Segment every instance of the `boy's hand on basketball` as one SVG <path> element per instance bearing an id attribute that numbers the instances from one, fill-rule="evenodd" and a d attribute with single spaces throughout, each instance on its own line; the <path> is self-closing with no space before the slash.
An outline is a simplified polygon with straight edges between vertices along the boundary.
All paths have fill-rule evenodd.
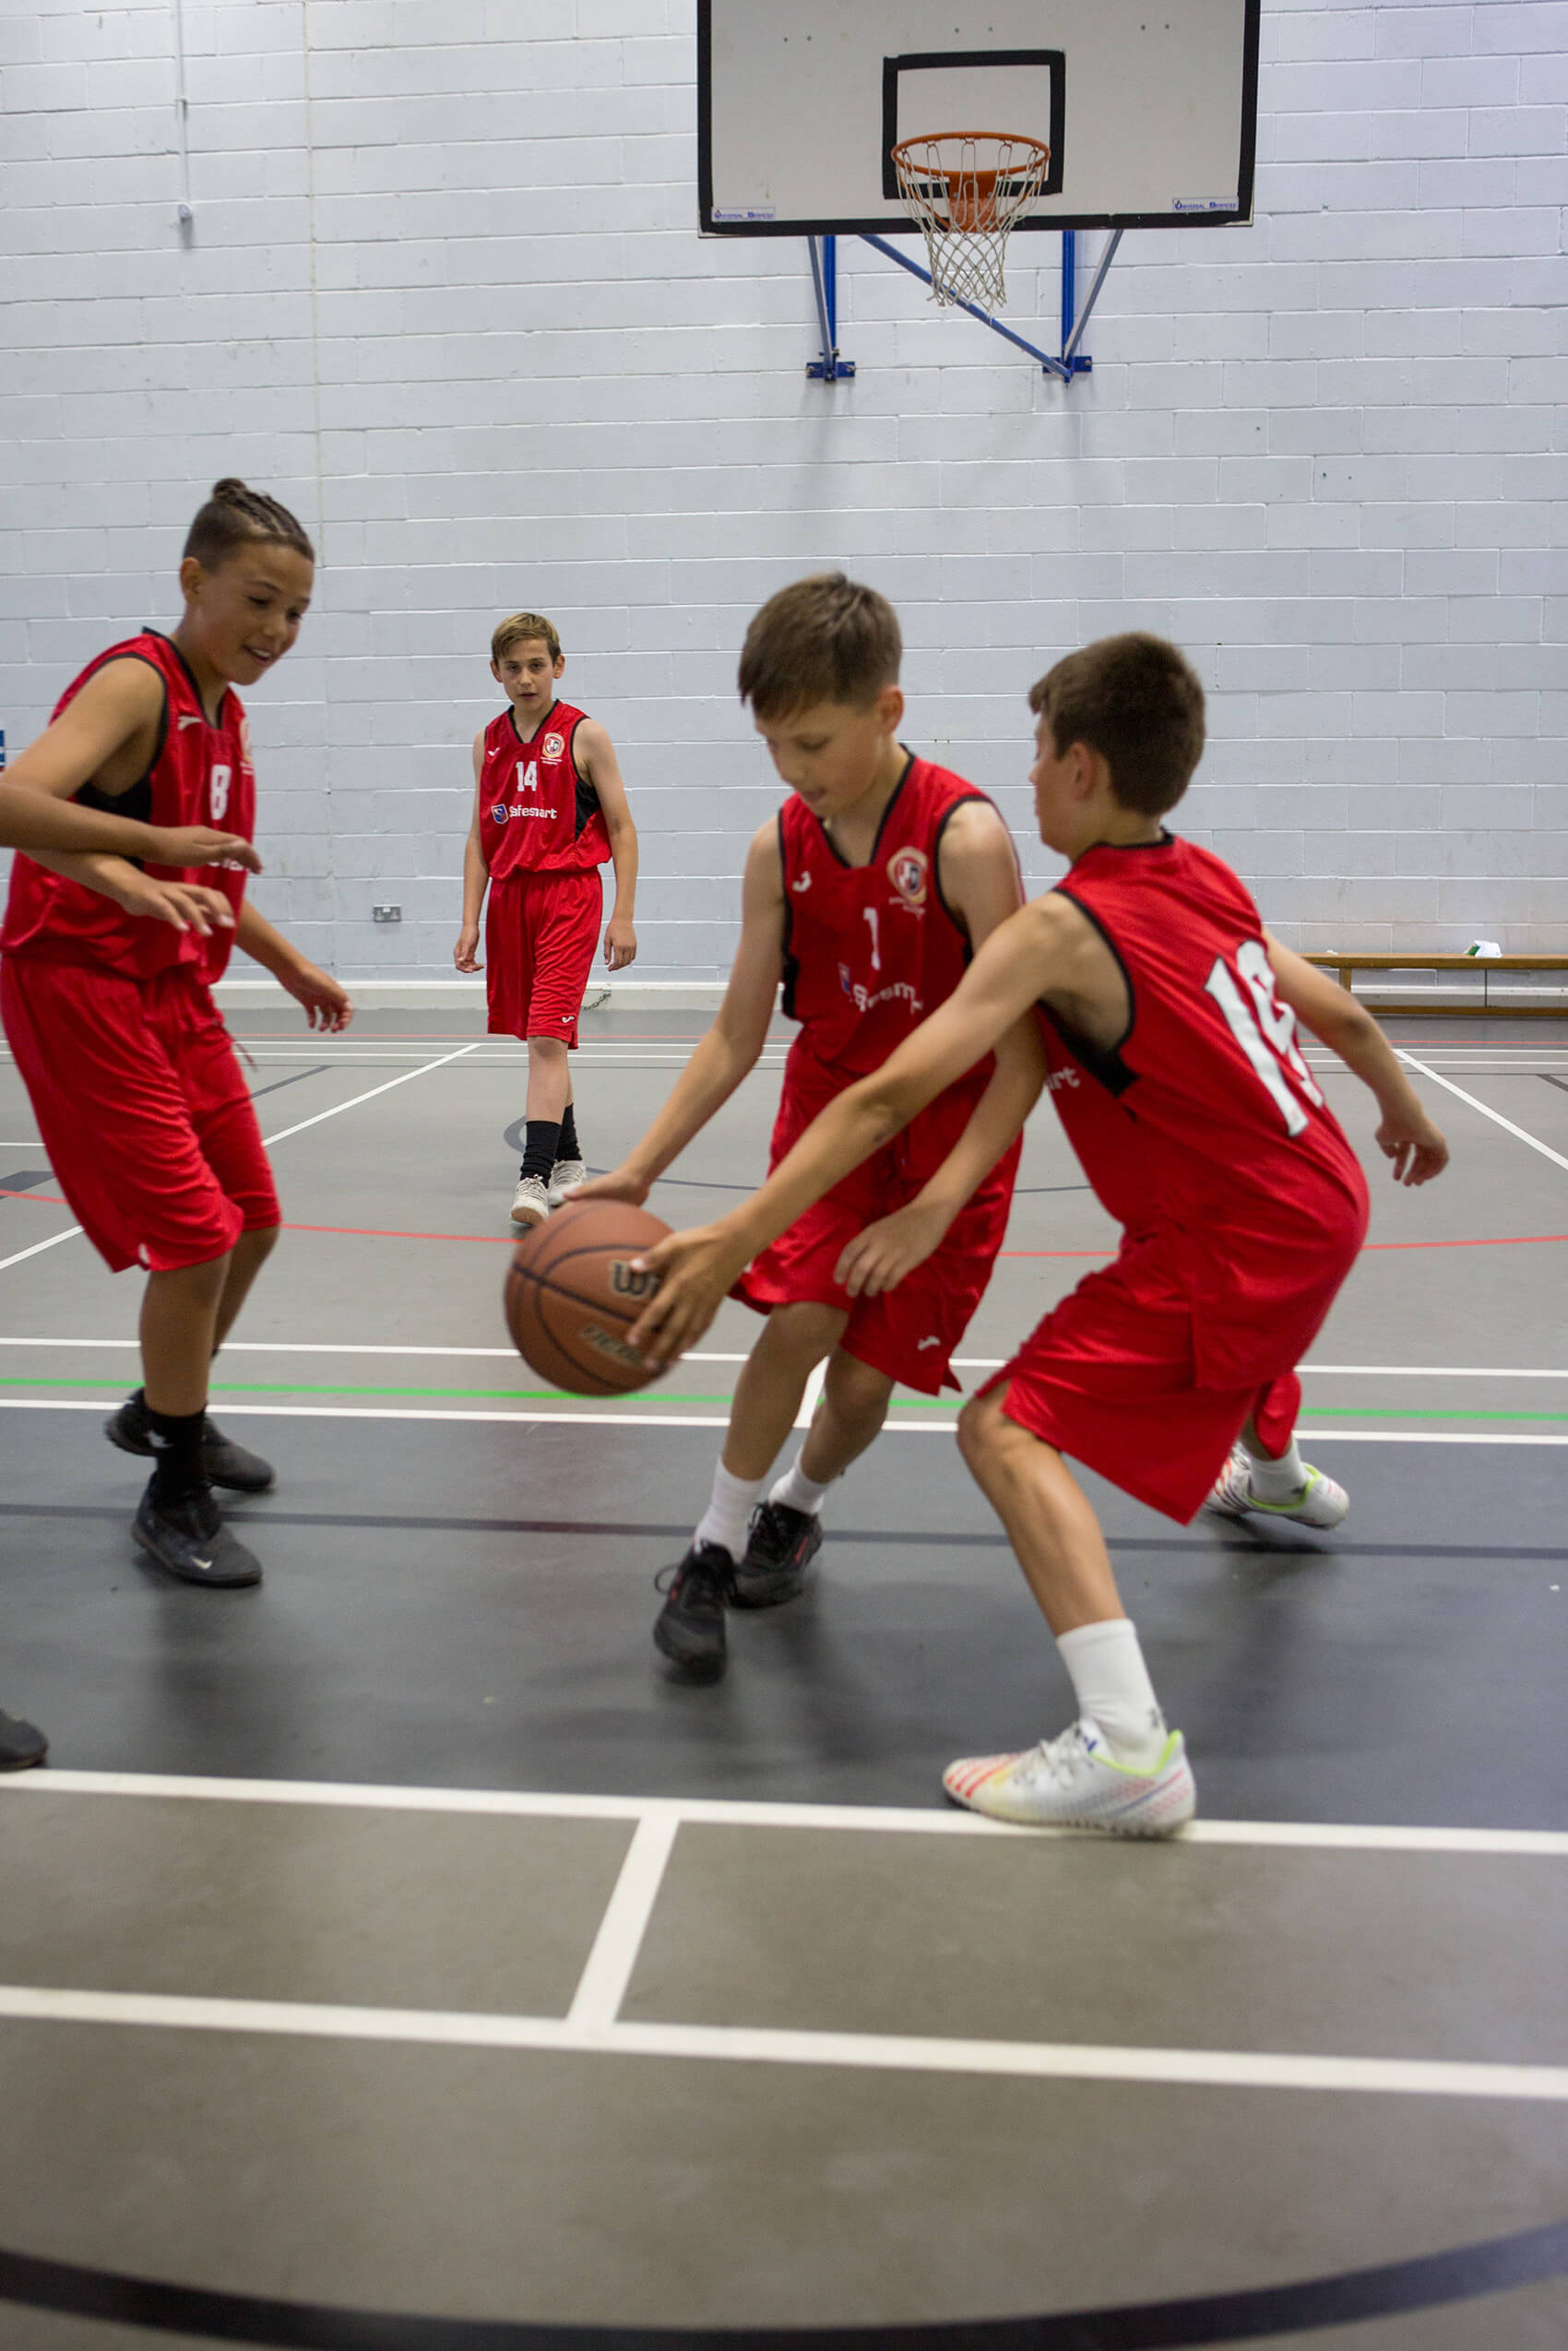
<path id="1" fill-rule="evenodd" d="M 662 1368 L 696 1342 L 707 1328 L 751 1253 L 743 1242 L 738 1244 L 723 1221 L 673 1235 L 632 1260 L 635 1269 L 651 1271 L 659 1279 L 659 1290 L 627 1334 L 627 1341 L 649 1364 Z"/>
<path id="2" fill-rule="evenodd" d="M 312 964 L 303 963 L 288 972 L 277 974 L 282 985 L 303 1006 L 309 1027 L 327 1033 L 337 1033 L 348 1027 L 353 1016 L 354 1007 L 346 989 L 328 974 Z"/>
<path id="3" fill-rule="evenodd" d="M 1449 1162 L 1449 1147 L 1443 1134 L 1419 1108 L 1413 1112 L 1402 1110 L 1386 1112 L 1375 1135 L 1379 1147 L 1392 1163 L 1394 1180 L 1407 1186 L 1420 1185 L 1440 1174 Z"/>
<path id="4" fill-rule="evenodd" d="M 481 970 L 483 967 L 478 958 L 479 925 L 464 923 L 454 950 L 454 964 L 459 971 L 470 973 Z"/>
<path id="5" fill-rule="evenodd" d="M 600 1200 L 622 1201 L 636 1206 L 643 1206 L 652 1187 L 652 1181 L 624 1168 L 591 1179 L 574 1190 L 571 1196 L 574 1201 Z"/>
<path id="6" fill-rule="evenodd" d="M 128 865 L 112 893 L 125 912 L 134 917 L 165 920 L 181 932 L 193 932 L 200 938 L 210 937 L 215 930 L 233 930 L 236 921 L 231 903 L 221 893 L 203 886 L 158 880 Z"/>
<path id="7" fill-rule="evenodd" d="M 612 916 L 606 929 L 603 945 L 603 960 L 612 972 L 622 970 L 635 960 L 637 951 L 637 944 L 635 930 L 630 920 L 621 916 Z"/>
<path id="8" fill-rule="evenodd" d="M 835 1277 L 853 1297 L 879 1295 L 894 1287 L 939 1246 L 953 1218 L 946 1211 L 916 1202 L 864 1229 L 844 1250 L 837 1265 Z"/>
<path id="9" fill-rule="evenodd" d="M 203 826 L 196 825 L 182 827 L 147 827 L 149 844 L 147 855 L 156 864 L 180 868 L 227 866 L 259 874 L 264 869 L 255 845 L 244 838 Z"/>

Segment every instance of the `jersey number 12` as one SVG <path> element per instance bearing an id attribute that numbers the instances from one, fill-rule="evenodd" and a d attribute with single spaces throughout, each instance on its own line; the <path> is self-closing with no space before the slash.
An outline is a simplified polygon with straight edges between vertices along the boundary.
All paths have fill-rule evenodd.
<path id="1" fill-rule="evenodd" d="M 1249 939 L 1237 950 L 1234 974 L 1223 957 L 1217 957 L 1205 984 L 1217 1002 L 1235 1039 L 1255 1074 L 1282 1113 L 1288 1134 L 1295 1136 L 1305 1129 L 1309 1121 L 1286 1074 L 1288 1068 L 1311 1102 L 1322 1108 L 1324 1098 L 1311 1075 L 1296 1040 L 1294 1014 L 1276 1000 L 1274 971 L 1262 940 Z M 1248 993 L 1238 983 L 1238 973 Z"/>

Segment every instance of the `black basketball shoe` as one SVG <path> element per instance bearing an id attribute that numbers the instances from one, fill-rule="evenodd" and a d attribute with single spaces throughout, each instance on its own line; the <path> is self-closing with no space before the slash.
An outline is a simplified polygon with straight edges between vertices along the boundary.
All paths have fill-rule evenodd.
<path id="1" fill-rule="evenodd" d="M 724 1671 L 727 1659 L 725 1609 L 734 1591 L 735 1566 L 730 1552 L 719 1545 L 695 1542 L 675 1567 L 662 1571 L 656 1587 L 666 1592 L 665 1604 L 653 1627 L 653 1640 L 659 1650 L 695 1679 L 717 1680 Z"/>
<path id="2" fill-rule="evenodd" d="M 47 1740 L 43 1732 L 31 1723 L 11 1716 L 0 1709 L 0 1771 L 21 1770 L 42 1763 L 47 1753 Z"/>
<path id="3" fill-rule="evenodd" d="M 150 1481 L 133 1523 L 133 1537 L 162 1568 L 181 1581 L 218 1588 L 236 1588 L 259 1584 L 263 1570 L 255 1556 L 226 1527 L 209 1486 L 174 1503 L 156 1503 Z"/>
<path id="4" fill-rule="evenodd" d="M 803 1586 L 806 1567 L 822 1545 L 823 1533 L 819 1515 L 765 1500 L 753 1514 L 745 1553 L 734 1571 L 734 1602 L 742 1609 L 762 1609 L 779 1605 L 797 1597 Z"/>
<path id="5" fill-rule="evenodd" d="M 210 1484 L 244 1493 L 257 1493 L 272 1488 L 276 1474 L 271 1464 L 226 1437 L 209 1419 L 204 1415 L 200 1462 Z M 149 1416 L 143 1391 L 134 1392 L 104 1425 L 104 1433 L 113 1444 L 128 1453 L 148 1456 L 153 1453 Z"/>

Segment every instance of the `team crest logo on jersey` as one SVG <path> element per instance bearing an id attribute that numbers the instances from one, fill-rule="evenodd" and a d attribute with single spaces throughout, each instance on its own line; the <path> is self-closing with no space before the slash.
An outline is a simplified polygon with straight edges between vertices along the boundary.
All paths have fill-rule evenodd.
<path id="1" fill-rule="evenodd" d="M 552 731 L 544 737 L 541 746 L 541 756 L 548 764 L 562 760 L 565 747 L 564 736 Z"/>
<path id="2" fill-rule="evenodd" d="M 896 852 L 889 860 L 886 870 L 889 879 L 901 900 L 909 908 L 924 906 L 928 892 L 929 861 L 925 853 L 918 849 L 905 848 Z"/>
<path id="3" fill-rule="evenodd" d="M 854 984 L 851 971 L 848 964 L 840 961 L 837 968 L 841 991 L 848 996 L 852 996 Z"/>
<path id="4" fill-rule="evenodd" d="M 491 815 L 493 821 L 504 825 L 510 813 L 506 803 L 496 803 L 492 807 Z"/>

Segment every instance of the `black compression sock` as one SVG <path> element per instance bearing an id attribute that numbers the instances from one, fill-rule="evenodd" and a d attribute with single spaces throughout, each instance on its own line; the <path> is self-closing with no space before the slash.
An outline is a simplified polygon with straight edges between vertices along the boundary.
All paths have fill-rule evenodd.
<path id="1" fill-rule="evenodd" d="M 201 1459 L 201 1442 L 205 1412 L 184 1416 L 164 1415 L 148 1407 L 149 1433 L 155 1462 L 151 1490 L 154 1505 L 164 1508 L 181 1502 L 208 1485 Z"/>
<path id="2" fill-rule="evenodd" d="M 558 1156 L 561 1132 L 560 1122 L 529 1119 L 525 1128 L 525 1152 L 520 1172 L 523 1177 L 535 1176 L 547 1183 Z"/>
<path id="3" fill-rule="evenodd" d="M 575 1122 L 575 1103 L 568 1101 L 559 1127 L 558 1157 L 563 1160 L 580 1159 L 582 1156 Z"/>

